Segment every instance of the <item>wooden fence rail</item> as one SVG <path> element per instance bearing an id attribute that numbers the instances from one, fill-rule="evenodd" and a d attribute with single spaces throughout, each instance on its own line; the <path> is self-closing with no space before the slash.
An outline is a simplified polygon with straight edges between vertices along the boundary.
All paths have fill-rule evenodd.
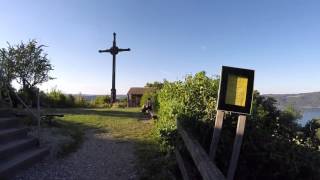
<path id="1" fill-rule="evenodd" d="M 182 126 L 178 124 L 178 131 L 183 140 L 185 145 L 191 156 L 199 172 L 204 180 L 224 180 L 226 179 L 222 173 L 218 168 L 210 159 L 208 155 L 195 138 L 188 134 Z M 181 156 L 177 156 L 178 161 L 181 172 L 183 175 L 184 179 L 188 179 L 184 169 L 182 168 L 181 170 L 181 167 L 185 167 L 184 166 Z M 176 155 L 179 154 L 180 153 L 176 153 Z"/>

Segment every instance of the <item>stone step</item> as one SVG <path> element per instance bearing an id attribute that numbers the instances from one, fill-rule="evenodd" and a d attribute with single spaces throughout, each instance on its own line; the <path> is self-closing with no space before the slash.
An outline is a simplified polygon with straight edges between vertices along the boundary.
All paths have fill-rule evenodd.
<path id="1" fill-rule="evenodd" d="M 49 149 L 47 148 L 35 148 L 37 149 L 32 149 L 18 154 L 13 158 L 9 160 L 0 162 L 0 179 L 3 179 L 8 178 L 13 176 L 17 171 L 27 167 L 32 164 L 39 161 L 46 155 L 49 153 Z"/>
<path id="2" fill-rule="evenodd" d="M 27 131 L 28 133 L 29 129 L 24 127 L 22 128 L 12 128 L 4 129 L 0 129 L 0 144 L 4 144 L 9 142 L 12 141 L 19 139 L 24 138 L 27 136 Z"/>
<path id="3" fill-rule="evenodd" d="M 0 108 L 8 108 L 12 107 L 12 100 L 11 102 L 12 99 L 8 97 L 3 97 L 2 95 L 2 99 L 0 96 Z"/>
<path id="4" fill-rule="evenodd" d="M 10 158 L 19 153 L 27 150 L 30 149 L 37 147 L 39 144 L 38 140 L 36 138 L 28 137 L 30 138 L 26 138 L 13 141 L 10 142 L 5 144 L 0 144 L 0 161 L 3 161 Z"/>
<path id="5" fill-rule="evenodd" d="M 14 116 L 15 114 L 15 113 L 12 109 L 8 108 L 0 108 L 0 117 L 5 117 Z"/>
<path id="6" fill-rule="evenodd" d="M 0 129 L 11 128 L 13 127 L 17 127 L 21 125 L 19 119 L 16 117 L 0 117 Z"/>

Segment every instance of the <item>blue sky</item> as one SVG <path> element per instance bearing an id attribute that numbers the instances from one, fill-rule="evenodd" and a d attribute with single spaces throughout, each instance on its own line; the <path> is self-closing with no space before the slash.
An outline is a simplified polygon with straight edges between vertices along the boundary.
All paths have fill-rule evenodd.
<path id="1" fill-rule="evenodd" d="M 117 32 L 117 42 L 120 48 L 131 48 L 133 51 L 121 53 L 117 57 L 117 73 L 116 86 L 118 94 L 125 94 L 130 87 L 143 86 L 146 82 L 168 80 L 180 80 L 187 74 L 193 74 L 204 69 L 211 77 L 220 73 L 221 65 L 233 66 L 252 69 L 256 70 L 255 88 L 264 93 L 291 93 L 320 91 L 320 1 L 304 0 L 236 0 L 232 1 L 224 0 L 192 0 L 104 0 L 79 0 L 31 1 L 0 0 L 0 47 L 7 47 L 6 42 L 14 44 L 31 39 L 37 39 L 40 43 L 48 46 L 46 50 L 55 70 L 51 73 L 56 79 L 48 83 L 43 84 L 41 88 L 47 90 L 56 87 L 66 93 L 105 94 L 110 93 L 111 85 L 112 56 L 108 54 L 99 54 L 97 50 L 109 48 L 112 44 L 112 33 Z"/>

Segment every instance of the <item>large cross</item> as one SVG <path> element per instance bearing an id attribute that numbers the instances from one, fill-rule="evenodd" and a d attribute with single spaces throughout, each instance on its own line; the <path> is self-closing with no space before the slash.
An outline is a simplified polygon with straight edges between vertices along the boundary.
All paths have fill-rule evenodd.
<path id="1" fill-rule="evenodd" d="M 116 33 L 113 33 L 113 46 L 111 48 L 104 50 L 99 50 L 99 54 L 100 53 L 108 52 L 111 53 L 113 57 L 112 80 L 111 98 L 111 103 L 117 102 L 116 101 L 116 97 L 115 80 L 115 76 L 116 60 L 116 56 L 119 52 L 126 51 L 130 51 L 130 48 L 124 49 L 118 48 L 116 45 Z"/>

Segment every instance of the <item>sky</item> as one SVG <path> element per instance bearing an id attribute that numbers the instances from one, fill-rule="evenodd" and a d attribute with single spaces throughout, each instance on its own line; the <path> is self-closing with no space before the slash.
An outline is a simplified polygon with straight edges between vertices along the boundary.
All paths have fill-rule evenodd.
<path id="1" fill-rule="evenodd" d="M 147 82 L 160 81 L 166 79 L 170 81 L 181 80 L 188 74 L 194 74 L 200 71 L 206 71 L 208 76 L 220 75 L 222 65 L 252 69 L 255 69 L 255 88 L 263 94 L 276 93 L 295 93 L 320 91 L 320 10 L 320 1 L 314 0 L 185 0 L 53 0 L 0 0 L 0 48 L 6 48 L 8 42 L 12 45 L 34 39 L 47 46 L 45 50 L 54 68 L 50 75 L 57 78 L 40 86 L 42 90 L 49 91 L 53 88 L 61 89 L 64 93 L 103 94 L 110 94 L 112 67 L 112 55 L 104 53 L 98 53 L 98 49 L 106 49 L 112 46 L 112 33 L 117 32 L 117 45 L 121 48 L 131 48 L 131 52 L 122 52 L 117 55 L 116 74 L 116 88 L 118 94 L 126 94 L 129 88 L 144 86 Z"/>

